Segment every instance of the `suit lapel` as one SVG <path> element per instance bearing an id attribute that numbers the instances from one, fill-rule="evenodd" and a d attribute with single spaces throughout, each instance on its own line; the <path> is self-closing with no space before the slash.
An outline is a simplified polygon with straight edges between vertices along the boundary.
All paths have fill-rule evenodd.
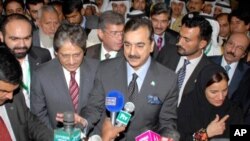
<path id="1" fill-rule="evenodd" d="M 71 101 L 72 101 L 70 95 L 69 96 L 69 91 L 65 76 L 63 70 L 62 66 L 57 58 L 55 61 L 55 66 L 51 73 L 52 73 L 52 76 L 56 76 L 55 79 L 52 79 L 55 89 L 56 91 L 57 89 L 58 96 L 63 96 L 59 98 L 62 99 L 67 99 L 63 102 L 65 102 L 65 104 L 70 105 L 72 106 L 72 110 L 73 110 L 73 105 Z"/>
<path id="2" fill-rule="evenodd" d="M 236 90 L 238 88 L 238 84 L 239 85 L 241 80 L 247 69 L 248 68 L 244 68 L 244 64 L 240 61 L 237 66 L 234 73 L 231 81 L 229 85 L 229 91 L 228 95 L 229 93 L 229 98 L 231 98 L 233 94 Z"/>
<path id="3" fill-rule="evenodd" d="M 139 93 L 136 95 L 134 103 L 136 105 L 135 112 L 134 111 L 135 115 L 132 117 L 134 118 L 138 115 L 136 114 L 140 114 L 141 109 L 143 109 L 145 105 L 146 102 L 147 104 L 147 99 L 148 95 L 154 95 L 156 91 L 155 89 L 155 85 L 156 85 L 160 82 L 156 79 L 157 73 L 155 63 L 153 59 L 152 60 L 150 66 L 146 73 L 146 75 L 145 77 Z"/>
<path id="4" fill-rule="evenodd" d="M 89 79 L 90 74 L 91 76 L 90 72 L 91 73 L 89 69 L 89 67 L 87 63 L 83 62 L 80 67 L 80 87 L 79 85 L 80 90 L 79 95 L 79 104 L 77 105 L 83 105 L 83 107 L 86 105 L 88 97 L 88 93 L 85 93 L 89 91 L 91 91 L 87 89 L 90 89 L 90 83 L 91 83 Z M 79 107 L 77 110 L 78 114 L 79 113 L 81 109 Z"/>
<path id="5" fill-rule="evenodd" d="M 11 103 L 6 103 L 6 105 L 5 105 L 8 116 L 13 130 L 14 134 L 16 138 L 16 139 L 20 138 L 20 134 L 18 133 L 20 133 L 19 129 L 21 129 L 17 126 L 20 124 L 19 118 L 18 120 L 18 116 L 20 118 L 17 114 L 18 114 L 17 108 L 15 104 L 13 104 L 13 102 Z M 19 93 L 17 94 L 21 94 L 23 93 Z"/>

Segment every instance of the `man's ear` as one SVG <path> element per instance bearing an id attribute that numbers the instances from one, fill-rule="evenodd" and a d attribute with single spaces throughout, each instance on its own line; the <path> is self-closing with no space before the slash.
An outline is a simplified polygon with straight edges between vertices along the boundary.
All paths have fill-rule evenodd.
<path id="1" fill-rule="evenodd" d="M 204 49 L 205 49 L 208 44 L 209 46 L 209 42 L 205 41 L 206 40 L 201 40 L 201 42 L 199 44 L 199 48 Z"/>
<path id="2" fill-rule="evenodd" d="M 102 34 L 104 34 L 102 29 L 97 29 L 98 37 L 102 40 L 104 35 Z"/>
<path id="3" fill-rule="evenodd" d="M 1 30 L 0 33 L 0 42 L 3 42 L 4 41 L 3 36 L 3 34 Z"/>

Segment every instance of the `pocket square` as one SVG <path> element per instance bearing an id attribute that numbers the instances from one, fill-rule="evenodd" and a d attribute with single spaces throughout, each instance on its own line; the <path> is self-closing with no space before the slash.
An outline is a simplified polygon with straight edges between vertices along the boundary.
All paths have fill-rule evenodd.
<path id="1" fill-rule="evenodd" d="M 151 95 L 148 95 L 147 97 L 148 103 L 155 105 L 159 105 L 162 104 L 161 99 L 160 101 L 159 97 Z"/>

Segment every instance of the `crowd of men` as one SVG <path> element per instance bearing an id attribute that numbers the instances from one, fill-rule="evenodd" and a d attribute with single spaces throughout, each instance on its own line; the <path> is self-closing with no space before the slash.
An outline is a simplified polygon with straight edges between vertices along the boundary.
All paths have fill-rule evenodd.
<path id="1" fill-rule="evenodd" d="M 166 138 L 171 138 L 175 140 L 185 140 L 179 136 L 177 124 L 178 116 L 177 112 L 183 98 L 188 97 L 193 90 L 201 70 L 212 64 L 225 69 L 229 78 L 226 98 L 243 110 L 244 124 L 250 124 L 250 99 L 249 95 L 250 55 L 250 11 L 239 2 L 235 7 L 235 0 L 172 0 L 168 1 L 160 0 L 40 0 L 0 0 L 0 56 L 0 127 L 5 126 L 8 132 L 0 131 L 0 139 L 21 141 L 32 140 L 53 140 L 53 130 L 62 127 L 63 113 L 67 111 L 73 111 L 76 123 L 83 127 L 83 132 L 89 140 L 95 140 L 96 136 L 100 136 L 105 141 L 114 140 L 135 140 L 135 137 L 146 131 L 151 130 Z M 125 127 L 114 127 L 107 118 L 111 116 L 105 108 L 105 96 L 112 90 L 119 90 L 124 96 L 125 102 L 132 102 L 135 106 L 130 123 Z M 218 95 L 215 100 L 221 100 Z M 2 137 L 1 132 L 7 135 Z"/>

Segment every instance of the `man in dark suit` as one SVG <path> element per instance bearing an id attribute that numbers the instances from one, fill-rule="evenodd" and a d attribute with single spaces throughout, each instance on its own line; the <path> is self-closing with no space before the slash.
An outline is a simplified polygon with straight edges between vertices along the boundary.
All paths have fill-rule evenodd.
<path id="1" fill-rule="evenodd" d="M 53 141 L 53 132 L 50 130 L 38 120 L 38 118 L 31 113 L 27 107 L 22 93 L 18 88 L 19 86 L 19 82 L 22 81 L 22 69 L 19 63 L 13 54 L 11 54 L 9 50 L 5 48 L 0 48 L 0 129 L 1 127 L 0 134 L 0 139 L 3 141 L 15 140 L 20 141 L 27 141 L 31 140 L 44 141 Z"/>
<path id="2" fill-rule="evenodd" d="M 19 14 L 12 14 L 8 16 L 7 16 L 5 20 L 4 20 L 1 28 L 2 34 L 0 34 L 0 38 L 4 43 L 16 57 L 20 63 L 22 68 L 23 74 L 23 81 L 21 87 L 22 85 L 23 94 L 24 94 L 27 106 L 30 107 L 30 91 L 31 79 L 33 75 L 33 71 L 41 64 L 50 60 L 51 58 L 48 50 L 33 46 L 32 45 L 32 26 L 29 20 L 26 16 Z"/>
<path id="3" fill-rule="evenodd" d="M 181 101 L 181 97 L 189 93 L 193 90 L 195 83 L 197 77 L 202 68 L 211 63 L 212 63 L 206 56 L 203 52 L 203 50 L 207 45 L 211 38 L 212 28 L 208 21 L 204 18 L 198 15 L 195 16 L 193 13 L 191 13 L 184 16 L 183 19 L 182 27 L 181 27 L 179 40 L 176 47 L 170 48 L 163 48 L 159 54 L 157 58 L 158 61 L 167 67 L 171 69 L 177 73 L 179 77 L 178 80 L 179 90 L 179 94 L 178 105 Z"/>
<path id="4" fill-rule="evenodd" d="M 90 96 L 88 106 L 84 109 L 82 109 L 81 114 L 87 121 L 89 130 L 100 120 L 102 113 L 105 113 L 105 98 L 106 94 L 115 89 L 121 91 L 124 95 L 126 101 L 132 101 L 135 105 L 135 110 L 132 119 L 127 127 L 127 129 L 124 133 L 120 133 L 118 140 L 128 140 L 130 141 L 135 140 L 135 137 L 149 129 L 159 133 L 163 136 L 168 136 L 167 131 L 176 131 L 176 120 L 177 118 L 176 113 L 178 92 L 177 85 L 177 79 L 175 73 L 167 68 L 166 68 L 151 58 L 150 54 L 153 50 L 154 46 L 153 32 L 153 28 L 150 20 L 144 18 L 138 19 L 132 19 L 126 23 L 124 33 L 124 57 L 120 57 L 102 62 L 98 70 L 95 80 L 95 84 Z M 134 92 L 130 91 L 131 86 L 129 86 L 130 81 L 135 82 Z M 138 76 L 138 78 L 132 80 L 132 76 Z"/>
<path id="5" fill-rule="evenodd" d="M 158 58 L 157 57 L 162 48 L 169 48 L 174 46 L 177 42 L 178 33 L 168 28 L 170 23 L 171 17 L 171 9 L 167 7 L 165 3 L 158 3 L 153 6 L 151 11 L 150 14 L 150 18 L 152 22 L 154 30 L 154 36 L 155 46 L 153 54 L 152 54 L 154 58 Z"/>
<path id="6" fill-rule="evenodd" d="M 245 73 L 250 67 L 243 59 L 247 53 L 247 51 L 249 44 L 249 40 L 246 34 L 244 33 L 232 33 L 229 38 L 226 42 L 224 46 L 224 51 L 222 56 L 214 56 L 208 57 L 217 64 L 222 66 L 227 71 L 229 78 L 229 85 L 228 96 L 231 100 L 232 94 L 234 94 L 239 85 L 240 82 Z"/>
<path id="7" fill-rule="evenodd" d="M 123 43 L 123 30 L 125 21 L 122 15 L 112 11 L 104 11 L 99 18 L 99 28 L 97 32 L 100 39 L 101 39 L 102 43 L 100 44 L 94 45 L 87 48 L 86 56 L 97 59 L 102 61 L 106 59 L 109 59 L 114 58 L 118 56 L 122 56 L 121 47 L 122 49 Z"/>
<path id="8" fill-rule="evenodd" d="M 61 124 L 56 121 L 56 117 L 58 113 L 62 113 L 68 111 L 74 111 L 77 115 L 80 111 L 80 109 L 84 108 L 87 104 L 90 90 L 92 89 L 94 82 L 95 73 L 96 73 L 99 62 L 100 61 L 89 58 L 84 58 L 84 53 L 86 49 L 86 41 L 87 37 L 83 29 L 78 25 L 66 24 L 62 24 L 58 29 L 55 35 L 54 40 L 54 47 L 57 57 L 51 61 L 45 64 L 35 71 L 35 75 L 32 80 L 33 84 L 31 90 L 31 111 L 41 119 L 47 126 L 51 128 L 55 128 L 60 127 Z M 77 86 L 78 89 L 73 89 L 78 93 L 74 96 L 78 99 L 73 98 L 71 94 L 71 85 L 72 75 L 73 71 L 75 74 L 75 78 Z"/>

